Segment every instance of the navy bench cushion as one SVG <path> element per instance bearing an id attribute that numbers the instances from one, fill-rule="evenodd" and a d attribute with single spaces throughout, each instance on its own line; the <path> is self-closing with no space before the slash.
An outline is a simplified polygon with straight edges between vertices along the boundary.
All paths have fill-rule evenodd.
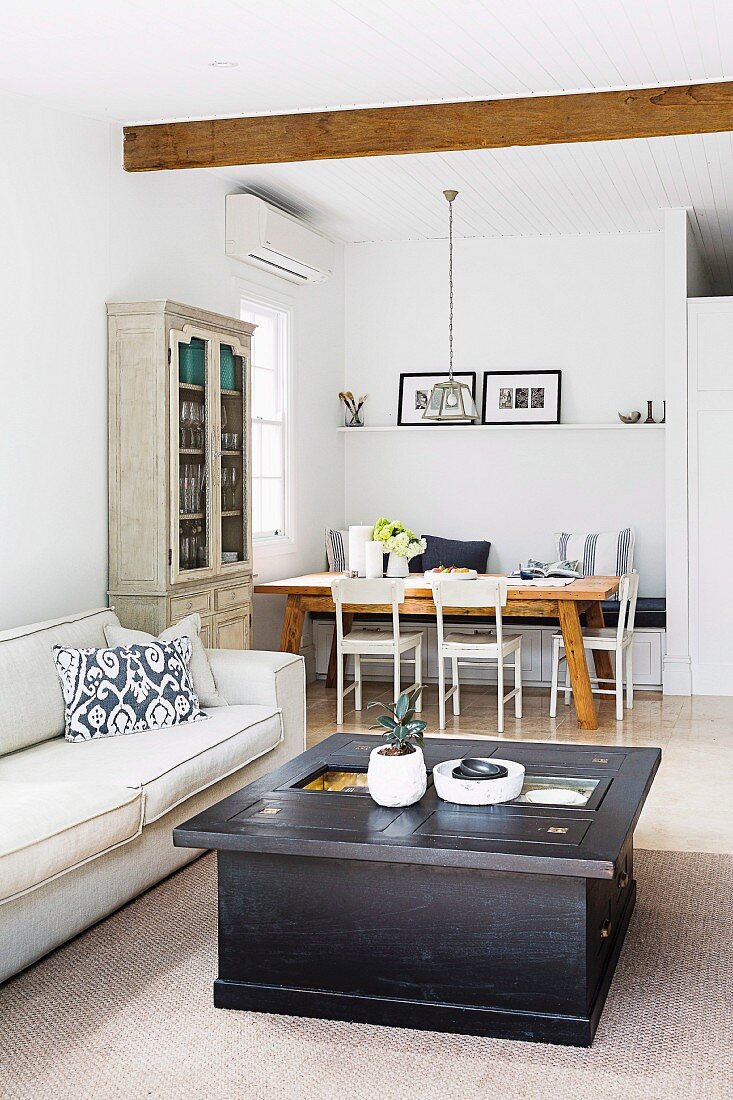
<path id="1" fill-rule="evenodd" d="M 487 541 L 467 541 L 444 538 L 432 535 L 424 535 L 427 545 L 423 554 L 410 563 L 411 572 L 423 572 L 441 565 L 475 569 L 479 573 L 486 573 L 491 543 Z"/>

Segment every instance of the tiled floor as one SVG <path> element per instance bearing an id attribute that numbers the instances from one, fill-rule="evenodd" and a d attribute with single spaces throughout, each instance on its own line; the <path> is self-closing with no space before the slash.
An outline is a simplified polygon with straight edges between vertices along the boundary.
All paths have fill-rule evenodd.
<path id="1" fill-rule="evenodd" d="M 733 853 L 733 698 L 719 697 L 682 698 L 646 692 L 636 694 L 633 711 L 626 713 L 623 723 L 616 723 L 613 699 L 599 699 L 599 730 L 593 733 L 578 730 L 573 704 L 566 708 L 560 700 L 557 720 L 548 717 L 549 693 L 538 689 L 524 689 L 524 718 L 515 720 L 510 702 L 503 737 L 510 740 L 550 741 L 604 745 L 657 746 L 663 749 L 663 760 L 635 833 L 635 844 L 641 848 Z M 309 685 L 307 710 L 308 746 L 313 746 L 333 732 L 367 731 L 374 720 L 374 711 L 354 712 L 352 694 L 345 701 L 345 724 L 338 728 L 335 721 L 335 692 L 320 682 Z M 462 686 L 462 714 L 458 717 L 448 716 L 448 728 L 441 736 L 483 736 L 496 739 L 496 689 L 480 686 Z M 438 735 L 437 687 L 426 685 L 423 717 L 428 723 L 428 734 Z M 390 685 L 373 682 L 364 686 L 364 701 L 392 698 Z"/>

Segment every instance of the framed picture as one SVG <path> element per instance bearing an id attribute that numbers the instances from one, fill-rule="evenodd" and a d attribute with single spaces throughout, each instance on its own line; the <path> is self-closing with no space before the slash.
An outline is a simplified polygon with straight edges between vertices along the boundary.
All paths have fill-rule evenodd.
<path id="1" fill-rule="evenodd" d="M 436 381 L 447 380 L 447 371 L 431 373 L 400 373 L 398 405 L 398 425 L 421 425 L 440 424 L 440 422 L 423 420 L 423 413 L 427 409 L 430 393 Z M 476 372 L 453 373 L 456 380 L 469 386 L 474 402 L 476 398 Z M 472 423 L 466 420 L 465 424 Z"/>
<path id="2" fill-rule="evenodd" d="M 545 424 L 560 423 L 561 393 L 561 370 L 555 370 L 483 372 L 482 423 L 491 425 L 506 424 Z"/>

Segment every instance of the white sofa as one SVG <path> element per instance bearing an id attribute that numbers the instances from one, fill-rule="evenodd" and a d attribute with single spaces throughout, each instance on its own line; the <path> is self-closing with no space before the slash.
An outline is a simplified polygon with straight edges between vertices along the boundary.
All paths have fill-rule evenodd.
<path id="1" fill-rule="evenodd" d="M 223 650 L 207 651 L 218 689 L 229 705 L 209 709 L 207 722 L 79 743 L 65 741 L 63 703 L 52 655 L 52 645 L 105 646 L 104 625 L 119 622 L 111 609 L 101 609 L 0 633 L 0 983 L 200 854 L 196 851 L 172 846 L 173 827 L 301 752 L 305 744 L 305 678 L 303 658 L 281 653 Z"/>

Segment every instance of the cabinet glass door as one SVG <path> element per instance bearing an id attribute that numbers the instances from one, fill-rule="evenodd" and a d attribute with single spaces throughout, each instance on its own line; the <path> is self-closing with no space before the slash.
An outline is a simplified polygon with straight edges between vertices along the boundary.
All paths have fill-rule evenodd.
<path id="1" fill-rule="evenodd" d="M 171 566 L 174 580 L 201 578 L 213 572 L 211 543 L 212 515 L 211 395 L 214 343 L 204 335 L 186 332 L 171 335 L 171 489 L 172 507 Z"/>
<path id="2" fill-rule="evenodd" d="M 222 342 L 219 347 L 220 371 L 220 419 L 221 439 L 220 456 L 220 573 L 235 572 L 249 559 L 248 499 L 248 379 L 246 354 L 239 345 Z"/>

